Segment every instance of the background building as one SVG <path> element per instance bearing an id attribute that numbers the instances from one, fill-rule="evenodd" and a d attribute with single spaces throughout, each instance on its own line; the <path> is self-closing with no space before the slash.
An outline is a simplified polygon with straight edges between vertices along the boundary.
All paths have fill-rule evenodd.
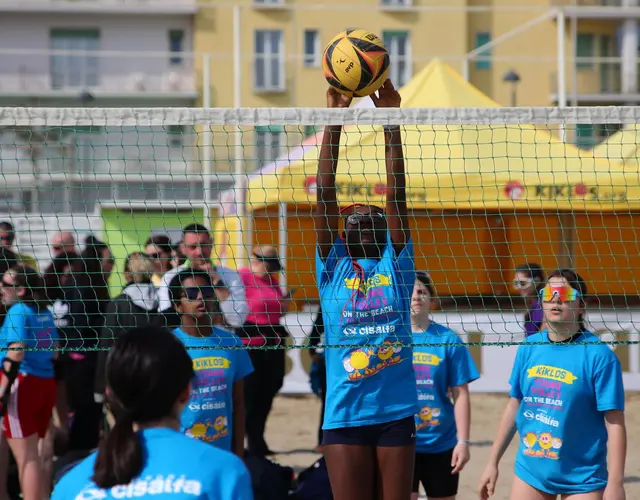
<path id="1" fill-rule="evenodd" d="M 640 100 L 637 81 L 637 19 L 640 13 L 636 0 L 452 0 L 445 2 L 422 0 L 311 0 L 254 0 L 250 2 L 203 2 L 195 18 L 194 43 L 195 51 L 211 53 L 211 101 L 214 106 L 281 107 L 324 106 L 325 82 L 321 75 L 321 56 L 326 43 L 342 29 L 361 27 L 380 33 L 392 55 L 391 79 L 400 87 L 432 59 L 438 57 L 456 68 L 482 91 L 503 105 L 544 106 L 558 105 L 558 8 L 563 14 L 566 99 L 568 105 L 623 104 Z M 270 162 L 284 146 L 312 130 L 290 131 L 258 128 L 254 139 L 245 141 L 245 151 L 256 165 Z M 604 127 L 581 127 L 570 139 L 587 148 L 616 130 Z M 240 78 L 234 81 L 235 58 L 240 60 Z M 516 82 L 505 77 L 511 70 L 517 75 Z M 492 41 L 494 45 L 477 51 Z"/>
<path id="2" fill-rule="evenodd" d="M 364 27 L 380 34 L 392 55 L 391 78 L 400 87 L 436 56 L 451 65 L 499 104 L 523 106 L 622 104 L 639 102 L 637 65 L 639 8 L 636 0 L 321 0 L 80 0 L 4 0 L 0 7 L 0 106 L 35 106 L 164 107 L 168 106 L 259 107 L 323 106 L 326 86 L 321 67 L 321 54 L 327 42 L 342 29 Z M 272 127 L 245 128 L 240 138 L 220 127 L 207 137 L 201 129 L 188 130 L 173 126 L 165 129 L 83 128 L 50 131 L 9 129 L 0 130 L 0 212 L 90 213 L 99 200 L 153 201 L 202 199 L 204 162 L 212 176 L 210 201 L 233 183 L 233 170 L 254 171 L 315 131 L 311 126 L 285 130 Z M 594 124 L 571 131 L 567 139 L 588 148 L 617 129 Z M 564 32 L 565 92 L 558 92 L 559 21 Z M 205 147 L 210 139 L 215 148 Z"/>
<path id="3" fill-rule="evenodd" d="M 199 89 L 194 70 L 193 25 L 197 7 L 194 0 L 23 0 L 0 2 L 0 106 L 93 107 L 148 107 L 193 106 L 198 102 Z M 195 132 L 172 126 L 165 129 L 87 127 L 72 129 L 43 130 L 8 128 L 0 131 L 0 211 L 46 213 L 91 213 L 99 200 L 142 201 L 188 199 L 202 194 L 202 180 L 196 176 L 201 170 Z"/>

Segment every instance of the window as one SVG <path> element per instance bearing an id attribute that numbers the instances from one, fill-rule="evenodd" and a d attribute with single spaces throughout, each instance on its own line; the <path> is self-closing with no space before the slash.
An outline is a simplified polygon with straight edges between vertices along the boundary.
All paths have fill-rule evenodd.
<path id="1" fill-rule="evenodd" d="M 492 65 L 491 59 L 492 55 L 492 48 L 487 48 L 477 55 L 475 63 L 475 68 L 483 70 L 486 69 L 491 69 Z M 476 49 L 491 42 L 491 34 L 487 32 L 477 32 L 475 38 L 475 47 Z"/>
<path id="2" fill-rule="evenodd" d="M 320 65 L 320 43 L 319 32 L 316 30 L 304 30 L 304 50 L 303 65 L 306 67 L 316 67 Z"/>
<path id="3" fill-rule="evenodd" d="M 593 61 L 580 61 L 580 58 L 593 58 L 595 49 L 595 38 L 593 34 L 588 34 L 580 33 L 577 35 L 576 46 L 576 59 L 577 57 L 576 67 L 580 69 L 588 69 L 593 67 Z"/>
<path id="4" fill-rule="evenodd" d="M 179 65 L 183 62 L 183 58 L 182 54 L 184 49 L 183 45 L 184 43 L 184 36 L 185 34 L 183 30 L 169 30 L 169 50 L 171 54 L 170 61 L 170 65 Z"/>
<path id="5" fill-rule="evenodd" d="M 283 131 L 280 127 L 275 127 L 256 127 L 256 156 L 258 168 L 260 168 L 273 162 L 280 156 L 280 150 L 282 145 Z"/>
<path id="6" fill-rule="evenodd" d="M 409 34 L 407 31 L 385 31 L 383 34 L 383 41 L 389 52 L 390 58 L 390 70 L 389 77 L 392 81 L 395 87 L 399 88 L 405 85 L 411 77 L 411 64 Z"/>
<path id="7" fill-rule="evenodd" d="M 280 91 L 284 90 L 284 63 L 283 32 L 280 30 L 257 30 L 255 33 L 254 86 L 256 91 Z"/>
<path id="8" fill-rule="evenodd" d="M 99 50 L 100 41 L 98 30 L 79 30 L 53 29 L 50 33 L 50 48 L 55 51 L 87 51 L 87 53 L 62 54 L 54 53 L 50 59 L 51 83 L 53 89 L 94 87 L 99 84 L 99 65 L 98 58 L 90 53 Z"/>

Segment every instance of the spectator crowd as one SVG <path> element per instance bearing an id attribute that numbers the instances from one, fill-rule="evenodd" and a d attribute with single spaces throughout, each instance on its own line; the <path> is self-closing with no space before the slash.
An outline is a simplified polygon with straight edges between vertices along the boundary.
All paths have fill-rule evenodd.
<path id="1" fill-rule="evenodd" d="M 197 306 L 181 304 L 180 297 L 208 300 L 204 288 L 211 286 L 216 310 L 205 311 L 217 328 L 234 333 L 246 345 L 276 347 L 286 340 L 288 333 L 280 323 L 289 306 L 291 295 L 278 284 L 278 274 L 282 268 L 275 246 L 255 247 L 247 268 L 235 270 L 217 265 L 212 261 L 213 239 L 207 228 L 199 224 L 191 224 L 183 229 L 181 242 L 174 242 L 166 235 L 151 234 L 140 250 L 127 256 L 121 269 L 124 285 L 117 296 L 111 298 L 108 282 L 114 270 L 115 259 L 109 245 L 93 236 L 87 237 L 81 250 L 71 232 L 58 232 L 50 241 L 52 260 L 40 274 L 35 259 L 18 253 L 14 246 L 16 235 L 11 223 L 1 222 L 0 227 L 0 272 L 2 276 L 0 322 L 10 317 L 9 311 L 19 302 L 51 313 L 55 334 L 49 349 L 54 367 L 55 399 L 52 417 L 41 434 L 43 446 L 33 452 L 42 462 L 41 476 L 36 476 L 46 492 L 52 483 L 54 457 L 65 457 L 66 461 L 74 462 L 94 451 L 114 420 L 107 407 L 105 371 L 109 351 L 116 339 L 132 329 L 148 326 L 168 327 L 179 335 L 180 329 L 187 331 L 200 312 Z M 245 370 L 240 394 L 234 394 L 235 411 L 243 413 L 236 423 L 246 428 L 247 450 L 260 458 L 273 454 L 264 438 L 265 426 L 274 398 L 282 386 L 285 372 L 284 349 L 258 349 L 249 350 L 251 370 Z M 3 434 L 0 438 L 0 500 L 17 498 L 21 486 L 11 482 L 11 471 L 17 467 L 22 483 L 35 477 L 21 474 L 30 467 L 23 457 L 17 456 L 13 441 Z M 14 293 L 23 275 L 28 277 L 27 292 Z M 1 335 L 4 348 L 9 348 L 13 337 L 7 333 L 5 324 Z M 244 451 L 245 429 L 235 434 L 242 437 Z M 190 285 L 189 277 L 198 282 Z"/>

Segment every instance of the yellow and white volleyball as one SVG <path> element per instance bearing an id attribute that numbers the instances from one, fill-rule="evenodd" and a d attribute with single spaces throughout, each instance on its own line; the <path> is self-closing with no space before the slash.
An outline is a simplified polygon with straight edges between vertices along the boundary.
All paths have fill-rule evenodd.
<path id="1" fill-rule="evenodd" d="M 390 61 L 389 54 L 382 40 L 375 34 L 366 30 L 358 29 L 344 31 L 331 40 L 325 49 L 322 61 L 325 76 L 330 85 L 339 92 L 350 97 L 364 97 L 372 94 L 378 90 L 388 77 Z"/>

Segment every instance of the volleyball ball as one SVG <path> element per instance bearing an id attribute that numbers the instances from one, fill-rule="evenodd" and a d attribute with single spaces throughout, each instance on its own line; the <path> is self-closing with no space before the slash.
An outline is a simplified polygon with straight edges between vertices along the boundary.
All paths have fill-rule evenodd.
<path id="1" fill-rule="evenodd" d="M 344 31 L 331 40 L 325 49 L 322 61 L 325 76 L 330 85 L 339 92 L 350 97 L 362 97 L 370 95 L 377 91 L 388 77 L 390 60 L 388 52 L 382 40 L 375 34 L 365 30 L 358 29 Z"/>

